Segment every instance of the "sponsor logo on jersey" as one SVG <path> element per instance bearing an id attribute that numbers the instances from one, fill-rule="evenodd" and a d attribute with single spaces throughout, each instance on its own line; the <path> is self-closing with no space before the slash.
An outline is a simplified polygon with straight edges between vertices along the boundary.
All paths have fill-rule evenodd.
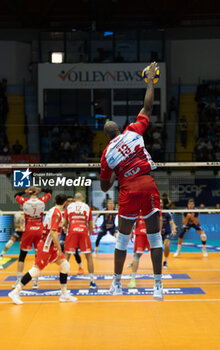
<path id="1" fill-rule="evenodd" d="M 140 171 L 140 168 L 138 167 L 134 168 L 133 168 L 128 171 L 124 173 L 124 177 L 128 177 L 136 174 Z"/>
<path id="2" fill-rule="evenodd" d="M 74 228 L 73 231 L 82 232 L 85 230 L 81 228 Z"/>

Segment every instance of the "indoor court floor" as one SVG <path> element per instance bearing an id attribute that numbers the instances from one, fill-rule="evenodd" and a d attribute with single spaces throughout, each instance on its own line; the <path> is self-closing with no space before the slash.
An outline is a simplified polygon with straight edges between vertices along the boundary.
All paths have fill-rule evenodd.
<path id="1" fill-rule="evenodd" d="M 220 349 L 220 279 L 219 252 L 209 253 L 208 258 L 203 258 L 202 253 L 183 253 L 177 258 L 173 258 L 173 252 L 168 261 L 168 269 L 164 271 L 164 302 L 153 301 L 152 296 L 153 281 L 150 254 L 145 254 L 141 259 L 135 289 L 128 290 L 127 286 L 130 270 L 127 266 L 132 261 L 132 254 L 128 253 L 122 284 L 125 294 L 121 296 L 112 296 L 107 293 L 111 282 L 113 267 L 113 253 L 101 253 L 94 259 L 95 273 L 98 277 L 97 282 L 99 289 L 94 292 L 89 291 L 89 281 L 86 275 L 77 276 L 77 266 L 73 257 L 71 261 L 71 270 L 68 288 L 78 297 L 78 301 L 73 303 L 59 303 L 59 292 L 58 269 L 55 264 L 49 265 L 42 273 L 37 291 L 31 290 L 31 283 L 25 288 L 22 298 L 24 305 L 14 305 L 7 296 L 15 279 L 17 262 L 10 259 L 13 255 L 7 255 L 2 263 L 5 268 L 0 271 L 0 309 L 1 349 L 8 349 L 78 349 L 82 350 L 135 349 Z M 31 267 L 34 259 L 33 255 L 28 255 L 26 261 L 25 272 Z M 86 273 L 86 262 L 83 255 L 83 266 Z"/>

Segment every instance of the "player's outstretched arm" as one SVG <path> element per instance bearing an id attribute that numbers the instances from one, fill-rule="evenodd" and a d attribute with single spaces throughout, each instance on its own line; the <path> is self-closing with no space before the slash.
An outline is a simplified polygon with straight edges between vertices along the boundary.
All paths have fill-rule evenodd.
<path id="1" fill-rule="evenodd" d="M 147 84 L 147 88 L 144 100 L 144 106 L 140 112 L 142 114 L 144 114 L 148 116 L 148 118 L 151 114 L 153 106 L 154 96 L 154 87 L 153 80 L 156 74 L 156 70 L 157 64 L 158 63 L 154 62 L 152 63 L 151 63 L 150 67 L 147 73 L 148 82 Z"/>

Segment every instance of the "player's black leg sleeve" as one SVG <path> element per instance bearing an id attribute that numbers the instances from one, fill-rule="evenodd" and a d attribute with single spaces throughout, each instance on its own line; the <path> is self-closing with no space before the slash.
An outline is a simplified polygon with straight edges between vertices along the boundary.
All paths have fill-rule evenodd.
<path id="1" fill-rule="evenodd" d="M 98 247 L 101 239 L 106 233 L 105 231 L 100 231 L 96 240 L 96 244 L 95 242 L 96 247 Z"/>
<path id="2" fill-rule="evenodd" d="M 19 262 L 24 262 L 25 258 L 27 254 L 27 251 L 21 250 L 20 253 L 19 258 Z"/>
<path id="3" fill-rule="evenodd" d="M 76 261 L 79 265 L 81 262 L 81 258 L 78 251 L 78 248 L 76 248 L 76 251 L 74 255 Z"/>
<path id="4" fill-rule="evenodd" d="M 60 273 L 60 284 L 66 284 L 67 282 L 67 274 L 61 273 Z"/>
<path id="5" fill-rule="evenodd" d="M 32 278 L 29 272 L 28 272 L 22 277 L 21 282 L 24 286 L 25 285 L 30 282 Z"/>
<path id="6" fill-rule="evenodd" d="M 179 236 L 179 238 L 183 238 L 183 237 L 187 230 L 184 228 L 181 232 Z"/>

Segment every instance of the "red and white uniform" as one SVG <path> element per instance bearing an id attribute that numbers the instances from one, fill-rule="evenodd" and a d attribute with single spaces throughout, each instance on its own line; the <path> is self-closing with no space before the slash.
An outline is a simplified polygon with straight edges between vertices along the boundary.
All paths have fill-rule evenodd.
<path id="1" fill-rule="evenodd" d="M 27 198 L 20 196 L 16 196 L 16 201 L 22 205 L 24 213 L 25 221 L 25 228 L 21 240 L 20 249 L 26 251 L 31 251 L 34 246 L 35 250 L 39 241 L 42 235 L 43 229 L 43 218 L 45 207 L 45 203 L 51 198 L 51 194 L 49 193 L 39 198 Z"/>
<path id="2" fill-rule="evenodd" d="M 102 154 L 100 180 L 110 180 L 113 170 L 116 174 L 120 185 L 119 206 L 119 216 L 130 219 L 137 219 L 140 210 L 142 210 L 143 216 L 145 218 L 160 210 L 160 198 L 158 190 L 153 178 L 149 175 L 146 174 L 157 167 L 152 160 L 150 155 L 144 147 L 144 141 L 142 135 L 147 128 L 149 123 L 149 118 L 143 114 L 139 114 L 135 123 L 131 123 L 122 134 L 119 135 L 112 139 Z"/>
<path id="3" fill-rule="evenodd" d="M 68 221 L 68 231 L 66 236 L 64 249 L 65 253 L 74 254 L 76 250 L 76 248 L 80 248 L 81 253 L 91 253 L 92 249 L 91 241 L 90 239 L 88 225 L 89 221 L 92 221 L 92 211 L 90 207 L 86 204 L 82 202 L 75 202 L 68 205 L 65 210 L 64 214 L 64 218 Z"/>
<path id="4" fill-rule="evenodd" d="M 38 249 L 37 256 L 35 260 L 35 265 L 41 270 L 50 263 L 52 263 L 56 261 L 58 257 L 58 251 L 53 242 L 52 236 L 50 231 L 53 230 L 57 231 L 57 232 L 61 233 L 62 228 L 63 224 L 62 215 L 61 211 L 56 207 L 52 207 L 46 215 L 44 222 L 44 228 L 43 235 L 41 239 L 38 244 L 37 249 Z M 60 257 L 61 259 L 65 259 L 65 257 L 63 253 Z"/>
<path id="5" fill-rule="evenodd" d="M 144 220 L 142 216 L 139 216 L 136 222 L 135 233 L 135 237 L 134 252 L 139 253 L 143 253 L 147 247 L 149 252 L 150 250 L 150 245 L 147 236 L 146 226 Z"/>

